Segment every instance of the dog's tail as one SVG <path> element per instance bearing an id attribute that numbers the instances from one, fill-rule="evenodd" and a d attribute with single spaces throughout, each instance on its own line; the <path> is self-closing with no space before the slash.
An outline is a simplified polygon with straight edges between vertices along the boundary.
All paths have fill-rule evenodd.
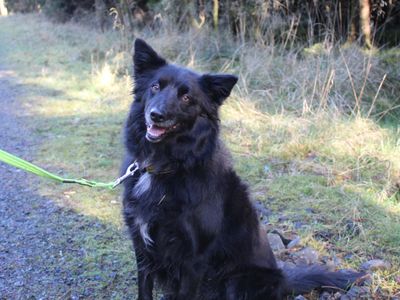
<path id="1" fill-rule="evenodd" d="M 298 294 L 307 293 L 316 288 L 320 288 L 333 289 L 337 288 L 345 290 L 347 289 L 359 279 L 365 275 L 364 273 L 360 273 L 348 270 L 342 270 L 334 272 L 328 271 L 325 267 L 318 265 L 313 265 L 309 266 L 284 267 L 283 272 L 286 278 L 286 294 Z"/>

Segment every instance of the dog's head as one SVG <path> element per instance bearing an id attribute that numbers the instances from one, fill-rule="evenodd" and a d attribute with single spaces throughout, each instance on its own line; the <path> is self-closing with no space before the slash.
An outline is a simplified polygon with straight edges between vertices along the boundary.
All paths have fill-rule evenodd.
<path id="1" fill-rule="evenodd" d="M 218 108 L 229 95 L 232 89 L 238 80 L 236 76 L 223 74 L 199 74 L 188 69 L 167 63 L 165 59 L 159 56 L 150 46 L 140 39 L 136 39 L 134 47 L 134 59 L 135 102 L 141 105 L 144 115 L 144 121 L 146 125 L 146 139 L 152 143 L 159 143 L 192 129 L 200 119 L 218 120 Z"/>

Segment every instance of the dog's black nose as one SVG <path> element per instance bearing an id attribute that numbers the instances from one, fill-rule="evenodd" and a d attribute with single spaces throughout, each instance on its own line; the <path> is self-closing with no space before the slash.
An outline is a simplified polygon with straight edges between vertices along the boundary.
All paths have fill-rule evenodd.
<path id="1" fill-rule="evenodd" d="M 161 122 L 165 121 L 165 117 L 164 116 L 157 108 L 152 108 L 150 112 L 150 116 L 152 121 L 157 122 Z"/>

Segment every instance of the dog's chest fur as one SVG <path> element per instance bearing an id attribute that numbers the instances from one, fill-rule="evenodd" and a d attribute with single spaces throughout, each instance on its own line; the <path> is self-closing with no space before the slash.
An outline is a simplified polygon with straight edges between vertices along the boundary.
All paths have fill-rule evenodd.
<path id="1" fill-rule="evenodd" d="M 203 176 L 184 174 L 175 174 L 171 176 L 153 175 L 146 172 L 141 175 L 131 191 L 132 195 L 130 203 L 125 204 L 133 209 L 130 210 L 133 216 L 136 232 L 140 237 L 145 246 L 146 251 L 155 266 L 168 268 L 180 266 L 185 259 L 192 259 L 199 255 L 208 255 L 204 252 L 214 241 L 215 237 L 221 228 L 222 202 L 221 196 L 216 190 L 215 184 L 213 184 Z"/>

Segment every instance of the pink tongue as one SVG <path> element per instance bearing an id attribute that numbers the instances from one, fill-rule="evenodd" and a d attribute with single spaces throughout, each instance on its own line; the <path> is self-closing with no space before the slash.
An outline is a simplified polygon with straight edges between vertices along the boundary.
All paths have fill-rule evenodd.
<path id="1" fill-rule="evenodd" d="M 166 129 L 166 128 L 159 127 L 154 125 L 152 125 L 147 129 L 148 133 L 149 133 L 153 136 L 159 137 L 160 136 L 165 133 Z"/>

